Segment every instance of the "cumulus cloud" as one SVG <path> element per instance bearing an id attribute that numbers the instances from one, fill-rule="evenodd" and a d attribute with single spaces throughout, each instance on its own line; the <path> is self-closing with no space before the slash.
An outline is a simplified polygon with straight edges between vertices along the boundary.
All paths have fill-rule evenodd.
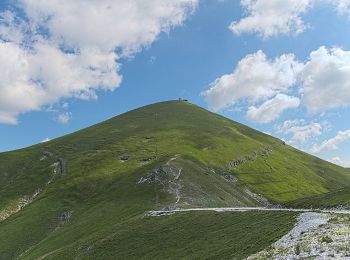
<path id="1" fill-rule="evenodd" d="M 64 98 L 97 99 L 96 90 L 103 90 L 113 91 L 119 86 L 122 80 L 119 61 L 121 56 L 131 56 L 156 40 L 160 33 L 169 31 L 172 27 L 181 25 L 196 6 L 197 0 L 176 0 L 172 1 L 158 0 L 147 2 L 139 0 L 127 1 L 98 0 L 84 1 L 54 0 L 50 1 L 38 0 L 20 0 L 19 5 L 25 15 L 25 19 L 18 18 L 14 13 L 7 11 L 0 14 L 0 59 L 5 62 L 0 63 L 0 123 L 16 124 L 18 115 L 29 111 L 40 110 L 43 106 L 53 104 Z"/>
<path id="2" fill-rule="evenodd" d="M 297 62 L 294 55 L 290 54 L 282 55 L 273 60 L 269 60 L 263 51 L 259 50 L 258 52 L 248 55 L 240 61 L 232 73 L 224 75 L 214 81 L 208 90 L 202 93 L 211 109 L 217 111 L 226 107 L 234 105 L 238 100 L 245 99 L 251 102 L 264 101 L 282 92 L 287 92 L 290 86 L 296 83 L 298 74 L 303 67 L 301 63 Z"/>
<path id="3" fill-rule="evenodd" d="M 49 142 L 51 139 L 50 138 L 46 138 L 42 140 L 41 143 Z"/>
<path id="4" fill-rule="evenodd" d="M 57 121 L 62 124 L 66 124 L 70 121 L 72 117 L 72 113 L 68 112 L 64 112 L 64 113 L 59 114 L 57 118 Z"/>
<path id="5" fill-rule="evenodd" d="M 303 145 L 308 141 L 316 137 L 321 135 L 323 131 L 323 126 L 319 123 L 314 122 L 308 123 L 304 120 L 302 119 L 299 119 L 295 120 L 289 120 L 285 121 L 281 124 L 277 125 L 276 128 L 277 132 L 286 135 L 291 135 L 291 139 L 288 143 L 292 144 L 293 145 Z"/>
<path id="6" fill-rule="evenodd" d="M 322 112 L 328 109 L 349 106 L 350 102 L 350 51 L 346 51 L 340 48 L 334 48 L 328 49 L 322 45 L 318 50 L 311 52 L 309 60 L 306 63 L 302 73 L 302 81 L 303 83 L 300 92 L 302 96 L 302 102 L 308 109 L 312 113 Z"/>
<path id="7" fill-rule="evenodd" d="M 284 94 L 278 94 L 272 99 L 265 102 L 259 107 L 251 106 L 248 109 L 247 114 L 247 118 L 251 121 L 262 123 L 268 123 L 278 119 L 283 112 L 288 109 L 296 108 L 299 106 L 300 102 L 299 98 L 295 97 L 288 96 Z"/>
<path id="8" fill-rule="evenodd" d="M 333 150 L 337 150 L 339 145 L 344 142 L 350 138 L 350 130 L 346 130 L 348 131 L 339 131 L 336 136 L 330 139 L 324 141 L 322 144 L 314 146 L 311 151 L 314 153 L 319 153 L 325 151 Z"/>
<path id="9" fill-rule="evenodd" d="M 322 46 L 309 54 L 309 58 L 303 62 L 297 60 L 293 54 L 285 54 L 280 56 L 273 60 L 268 59 L 265 54 L 261 51 L 248 55 L 241 60 L 231 74 L 225 74 L 214 81 L 210 86 L 208 90 L 202 93 L 210 108 L 216 111 L 232 106 L 243 100 L 251 103 L 247 115 L 248 119 L 258 122 L 270 122 L 278 118 L 285 109 L 298 107 L 300 99 L 302 105 L 306 107 L 310 114 L 321 113 L 330 109 L 345 107 L 350 106 L 350 51 L 343 50 L 342 48 L 328 48 Z M 291 90 L 298 93 L 297 97 L 287 99 Z M 277 94 L 284 94 L 284 103 L 281 95 L 277 98 Z"/>
<path id="10" fill-rule="evenodd" d="M 49 30 L 51 37 L 57 41 L 74 48 L 93 48 L 97 46 L 104 51 L 109 51 L 119 48 L 125 53 L 133 53 L 142 47 L 151 44 L 162 31 L 167 31 L 174 26 L 181 25 L 188 15 L 197 4 L 197 0 L 176 0 L 172 1 L 162 0 L 145 1 L 141 0 L 133 0 L 129 1 L 117 0 L 77 0 L 73 1 L 67 0 L 20 0 L 24 10 L 34 26 L 38 28 L 43 27 Z"/>
<path id="11" fill-rule="evenodd" d="M 0 78 L 0 112 L 4 117 L 0 122 L 5 123 L 16 123 L 17 114 L 24 112 L 34 110 L 39 110 L 43 105 L 55 103 L 62 98 L 76 97 L 83 99 L 96 98 L 95 91 L 96 89 L 114 90 L 119 84 L 122 78 L 117 74 L 118 65 L 115 61 L 115 53 L 101 53 L 97 50 L 88 52 L 84 50 L 78 54 L 71 54 L 65 53 L 50 44 L 46 42 L 36 42 L 33 46 L 33 50 L 29 51 L 24 49 L 16 44 L 11 42 L 4 42 L 0 44 L 0 59 L 7 61 L 0 64 L 0 68 L 2 75 Z"/>
<path id="12" fill-rule="evenodd" d="M 335 3 L 337 8 L 337 9 L 340 14 L 344 14 L 349 16 L 350 19 L 350 1 L 348 0 L 340 0 L 336 1 L 332 0 L 334 5 Z"/>
<path id="13" fill-rule="evenodd" d="M 299 34 L 305 30 L 308 26 L 303 20 L 302 17 L 313 4 L 313 0 L 297 0 L 299 1 L 291 0 L 241 0 L 241 4 L 248 15 L 240 20 L 232 23 L 229 27 L 231 31 L 238 35 L 242 33 L 256 33 L 265 39 L 282 34 Z"/>
<path id="14" fill-rule="evenodd" d="M 310 27 L 303 19 L 304 15 L 317 4 L 328 4 L 337 10 L 338 14 L 347 16 L 350 18 L 350 0 L 297 0 L 299 1 L 291 0 L 241 0 L 240 2 L 243 9 L 245 10 L 246 16 L 237 21 L 232 22 L 229 27 L 230 30 L 237 35 L 244 33 L 255 33 L 265 39 L 280 35 L 297 35 L 303 32 Z"/>
<path id="15" fill-rule="evenodd" d="M 348 160 L 344 160 L 341 158 L 337 156 L 338 157 L 334 157 L 328 160 L 330 162 L 346 168 L 350 168 L 350 161 Z"/>

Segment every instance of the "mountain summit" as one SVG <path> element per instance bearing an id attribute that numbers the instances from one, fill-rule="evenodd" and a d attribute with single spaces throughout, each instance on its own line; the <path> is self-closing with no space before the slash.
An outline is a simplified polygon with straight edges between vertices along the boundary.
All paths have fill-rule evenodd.
<path id="1" fill-rule="evenodd" d="M 154 104 L 131 111 L 75 133 L 24 149 L 0 154 L 0 259 L 23 258 L 66 258 L 99 256 L 105 259 L 113 256 L 126 257 L 122 252 L 135 252 L 134 258 L 145 254 L 149 257 L 166 257 L 150 241 L 147 249 L 134 249 L 132 241 L 121 243 L 118 236 L 146 233 L 152 220 L 142 220 L 146 211 L 168 208 L 209 207 L 281 206 L 342 190 L 350 184 L 350 175 L 348 170 L 314 157 L 289 146 L 280 140 L 208 111 L 183 100 L 178 100 Z M 135 241 L 146 238 L 137 235 Z M 151 252 L 160 253 L 154 256 Z M 165 228 L 169 226 L 162 222 Z"/>

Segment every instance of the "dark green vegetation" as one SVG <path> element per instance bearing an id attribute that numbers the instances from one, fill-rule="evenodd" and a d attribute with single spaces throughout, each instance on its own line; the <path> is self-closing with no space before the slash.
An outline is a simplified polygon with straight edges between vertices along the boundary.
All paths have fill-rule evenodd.
<path id="1" fill-rule="evenodd" d="M 123 257 L 133 251 L 136 256 L 153 257 L 164 257 L 168 254 L 175 258 L 187 255 L 192 256 L 203 254 L 213 256 L 236 255 L 240 257 L 257 251 L 285 233 L 294 220 L 294 214 L 278 213 L 227 213 L 221 215 L 212 213 L 193 213 L 154 218 L 144 217 L 146 211 L 170 206 L 183 207 L 258 206 L 267 203 L 263 197 L 274 203 L 285 203 L 338 190 L 350 184 L 349 171 L 306 154 L 284 144 L 279 140 L 185 102 L 171 101 L 156 104 L 137 109 L 75 133 L 21 150 L 0 154 L 0 259 L 44 257 L 62 259 L 78 257 L 84 258 L 98 256 L 102 258 L 118 254 Z M 252 228 L 256 233 L 243 238 L 245 229 Z M 167 253 L 159 244 L 172 245 Z M 239 234 L 243 242 L 238 242 L 235 233 Z"/>
<path id="2" fill-rule="evenodd" d="M 335 208 L 341 206 L 348 208 L 350 207 L 350 188 L 348 187 L 342 189 L 331 192 L 326 193 L 300 199 L 293 201 L 288 203 L 288 206 L 292 207 L 303 208 L 305 207 L 310 208 Z"/>
<path id="3" fill-rule="evenodd" d="M 142 258 L 153 259 L 176 259 L 180 258 L 201 259 L 241 259 L 265 248 L 288 232 L 293 226 L 295 222 L 295 214 L 280 212 L 275 213 L 267 212 L 222 213 L 204 212 L 190 213 L 183 213 L 157 218 L 149 217 L 134 219 L 113 228 L 113 232 L 108 233 L 108 237 L 98 241 L 89 249 L 85 248 L 77 255 L 82 259 L 138 259 Z M 64 258 L 67 254 L 75 255 L 73 246 L 64 249 L 56 254 L 57 259 Z M 37 250 L 31 256 L 41 256 L 45 251 Z"/>

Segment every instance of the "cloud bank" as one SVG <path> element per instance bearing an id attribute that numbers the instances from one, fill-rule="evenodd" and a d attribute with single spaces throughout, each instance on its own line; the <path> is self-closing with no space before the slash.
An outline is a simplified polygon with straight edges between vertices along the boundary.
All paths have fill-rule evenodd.
<path id="1" fill-rule="evenodd" d="M 302 33 L 309 26 L 303 21 L 302 17 L 312 6 L 313 0 L 297 0 L 299 1 L 291 0 L 241 0 L 241 4 L 243 8 L 248 15 L 240 20 L 232 23 L 229 27 L 232 32 L 238 35 L 244 33 L 256 33 L 260 36 L 266 39 L 275 36 L 282 34 L 292 34 L 296 35 Z"/>
<path id="2" fill-rule="evenodd" d="M 320 145 L 316 145 L 312 148 L 312 152 L 315 153 L 319 153 L 324 151 L 337 150 L 339 145 L 344 142 L 350 138 L 350 130 L 346 130 L 348 131 L 339 131 L 337 134 L 337 135 L 330 139 L 326 140 Z"/>
<path id="3" fill-rule="evenodd" d="M 300 103 L 299 98 L 285 95 L 286 94 L 278 94 L 272 99 L 267 101 L 258 107 L 252 106 L 249 107 L 247 113 L 247 118 L 251 121 L 259 123 L 269 123 L 279 118 L 280 116 L 285 110 L 299 107 Z"/>
<path id="4" fill-rule="evenodd" d="M 149 2 L 138 0 L 125 1 L 119 0 L 93 0 L 89 1 L 81 0 L 72 1 L 66 0 L 18 0 L 18 6 L 24 15 L 20 17 L 10 11 L 0 12 L 0 59 L 5 62 L 0 63 L 0 123 L 16 124 L 19 114 L 35 110 L 40 110 L 43 106 L 53 104 L 65 98 L 93 99 L 97 98 L 96 91 L 100 90 L 113 91 L 119 86 L 122 80 L 119 61 L 121 57 L 130 57 L 155 41 L 161 32 L 168 32 L 172 27 L 181 25 L 197 6 L 197 0 L 176 0 L 172 1 L 156 0 Z"/>
<path id="5" fill-rule="evenodd" d="M 247 55 L 237 65 L 232 73 L 223 75 L 217 79 L 210 85 L 209 89 L 202 93 L 210 108 L 217 111 L 233 106 L 240 102 L 248 102 L 247 118 L 253 122 L 264 123 L 268 123 L 279 118 L 285 109 L 298 108 L 300 103 L 312 114 L 320 113 L 330 109 L 346 107 L 350 105 L 350 51 L 343 50 L 342 48 L 328 48 L 321 46 L 320 48 L 310 53 L 309 58 L 305 61 L 298 61 L 294 54 L 284 54 L 272 60 L 268 58 L 261 50 L 255 53 Z"/>
<path id="6" fill-rule="evenodd" d="M 324 127 L 319 123 L 314 122 L 308 123 L 303 119 L 298 119 L 296 120 L 287 120 L 280 124 L 276 126 L 277 133 L 280 133 L 286 135 L 291 135 L 291 139 L 287 142 L 292 145 L 300 146 L 304 146 L 307 142 L 319 136 L 323 133 Z"/>
<path id="7" fill-rule="evenodd" d="M 350 162 L 349 160 L 345 160 L 337 156 L 338 157 L 334 157 L 328 160 L 330 162 L 341 166 L 346 168 L 350 168 Z"/>
<path id="8" fill-rule="evenodd" d="M 235 21 L 230 24 L 229 28 L 234 34 L 239 35 L 243 33 L 251 33 L 256 34 L 264 39 L 275 37 L 281 35 L 297 35 L 303 32 L 311 26 L 304 21 L 304 17 L 316 4 L 327 4 L 336 10 L 338 14 L 347 16 L 350 18 L 350 0 L 269 0 L 241 0 L 240 3 L 246 15 L 238 21 Z"/>
<path id="9" fill-rule="evenodd" d="M 294 55 L 290 54 L 280 56 L 273 60 L 269 60 L 264 52 L 260 50 L 257 52 L 246 56 L 240 61 L 232 73 L 226 74 L 215 80 L 207 91 L 203 92 L 206 101 L 213 110 L 217 111 L 234 104 L 240 100 L 245 99 L 252 102 L 264 101 L 283 92 L 288 92 L 289 88 L 296 83 L 297 79 L 296 77 L 302 68 L 301 64 L 297 62 Z"/>

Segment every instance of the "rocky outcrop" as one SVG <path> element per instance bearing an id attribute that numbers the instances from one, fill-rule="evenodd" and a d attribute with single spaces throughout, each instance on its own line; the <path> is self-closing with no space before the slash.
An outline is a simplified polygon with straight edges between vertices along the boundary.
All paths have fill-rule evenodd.
<path id="1" fill-rule="evenodd" d="M 260 194 L 257 194 L 248 189 L 245 189 L 244 192 L 248 195 L 253 198 L 261 204 L 266 207 L 280 208 L 280 205 L 276 205 L 270 202 L 264 197 Z"/>
<path id="2" fill-rule="evenodd" d="M 152 156 L 148 157 L 144 157 L 138 160 L 141 162 L 146 163 L 144 162 L 149 162 L 157 158 L 155 156 Z"/>
<path id="3" fill-rule="evenodd" d="M 3 221 L 8 218 L 12 215 L 18 212 L 24 208 L 28 205 L 40 194 L 41 190 L 42 189 L 37 189 L 33 195 L 29 196 L 24 196 L 18 199 L 17 202 L 0 211 L 0 222 Z"/>
<path id="4" fill-rule="evenodd" d="M 52 169 L 52 174 L 50 178 L 46 184 L 36 189 L 34 193 L 31 195 L 25 195 L 21 197 L 14 203 L 13 203 L 4 209 L 0 211 L 0 222 L 8 218 L 14 214 L 18 212 L 27 206 L 35 200 L 40 194 L 45 187 L 46 186 L 51 184 L 58 175 L 62 175 L 65 174 L 66 170 L 66 166 L 65 161 L 61 158 L 57 158 L 57 161 L 50 166 L 54 169 Z M 43 153 L 39 161 L 43 161 L 49 158 L 55 157 L 54 154 L 48 151 L 43 151 Z"/>
<path id="5" fill-rule="evenodd" d="M 209 172 L 210 170 L 211 172 L 216 174 L 223 178 L 224 180 L 230 183 L 235 183 L 239 180 L 236 177 L 229 173 L 224 171 L 216 170 L 209 168 Z"/>
<path id="6" fill-rule="evenodd" d="M 175 196 L 176 200 L 175 204 L 179 203 L 180 199 L 181 191 L 180 177 L 182 172 L 182 168 L 177 167 L 171 164 L 172 161 L 176 160 L 176 158 L 172 158 L 164 165 L 158 166 L 146 175 L 142 177 L 138 180 L 137 184 L 158 184 L 162 185 L 163 191 Z"/>
<path id="7" fill-rule="evenodd" d="M 120 161 L 127 161 L 134 155 L 130 154 L 124 154 L 122 155 L 121 155 L 118 157 Z"/>
<path id="8" fill-rule="evenodd" d="M 73 210 L 68 210 L 63 212 L 62 212 L 59 218 L 59 221 L 58 225 L 56 229 L 57 229 L 67 224 L 70 220 L 73 214 Z"/>
<path id="9" fill-rule="evenodd" d="M 228 164 L 228 168 L 231 169 L 235 168 L 245 163 L 250 161 L 254 161 L 259 157 L 268 157 L 271 152 L 273 151 L 271 147 L 265 147 L 263 150 L 259 151 L 254 151 L 252 154 L 244 156 L 238 159 L 230 161 Z"/>
<path id="10" fill-rule="evenodd" d="M 269 259 L 350 259 L 350 244 L 349 240 L 350 234 L 349 216 L 343 215 L 328 214 L 316 212 L 307 212 L 301 214 L 298 218 L 298 222 L 291 231 L 269 247 L 258 253 L 247 258 L 248 260 Z"/>

